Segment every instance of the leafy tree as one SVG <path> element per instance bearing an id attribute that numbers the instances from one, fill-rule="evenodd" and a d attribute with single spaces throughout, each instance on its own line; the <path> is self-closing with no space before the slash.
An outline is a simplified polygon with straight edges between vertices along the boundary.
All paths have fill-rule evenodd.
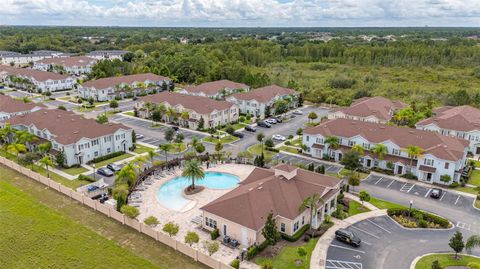
<path id="1" fill-rule="evenodd" d="M 325 144 L 328 145 L 328 149 L 329 153 L 328 155 L 330 156 L 332 149 L 335 150 L 336 148 L 337 150 L 340 145 L 338 138 L 333 136 L 327 136 L 324 141 Z"/>
<path id="2" fill-rule="evenodd" d="M 172 129 L 170 128 L 166 130 L 164 136 L 165 136 L 165 140 L 168 142 L 174 141 L 173 140 L 175 136 L 175 131 Z"/>
<path id="3" fill-rule="evenodd" d="M 184 240 L 186 244 L 190 244 L 188 245 L 192 246 L 192 244 L 200 242 L 199 241 L 199 236 L 196 232 L 190 231 L 185 235 L 185 236 Z"/>
<path id="4" fill-rule="evenodd" d="M 364 155 L 364 152 L 365 150 L 363 146 L 359 144 L 356 144 L 352 146 L 351 149 L 353 152 L 357 152 L 360 155 Z"/>
<path id="5" fill-rule="evenodd" d="M 186 161 L 185 166 L 182 173 L 182 177 L 189 178 L 191 182 L 191 186 L 190 187 L 192 190 L 195 189 L 195 180 L 199 180 L 204 179 L 205 175 L 204 171 L 200 164 L 198 160 L 194 159 L 190 159 L 192 160 Z"/>
<path id="6" fill-rule="evenodd" d="M 123 205 L 120 210 L 121 212 L 122 213 L 126 215 L 127 217 L 132 218 L 132 219 L 137 217 L 140 213 L 138 209 L 139 208 L 137 208 L 133 206 L 127 205 Z"/>
<path id="7" fill-rule="evenodd" d="M 296 134 L 300 136 L 303 135 L 303 130 L 304 129 L 300 128 L 298 130 L 297 128 Z"/>
<path id="8" fill-rule="evenodd" d="M 206 240 L 204 241 L 203 242 L 203 246 L 207 251 L 210 257 L 212 255 L 219 250 L 219 243 L 217 241 L 213 241 L 211 242 Z"/>
<path id="9" fill-rule="evenodd" d="M 455 259 L 458 259 L 458 253 L 462 252 L 465 246 L 462 233 L 458 231 L 456 231 L 454 235 L 452 237 L 449 242 L 449 246 L 455 251 Z"/>
<path id="10" fill-rule="evenodd" d="M 154 216 L 150 216 L 146 218 L 145 217 L 144 222 L 145 224 L 151 226 L 155 226 L 159 224 L 159 223 L 158 219 Z"/>
<path id="11" fill-rule="evenodd" d="M 104 123 L 108 123 L 108 121 L 109 121 L 107 116 L 105 115 L 107 114 L 100 114 L 98 115 L 97 116 L 97 120 L 96 118 L 97 123 L 104 124 Z"/>
<path id="12" fill-rule="evenodd" d="M 473 249 L 479 247 L 480 247 L 480 236 L 478 235 L 471 235 L 467 240 L 465 246 L 466 251 L 470 254 L 472 250 Z"/>
<path id="13" fill-rule="evenodd" d="M 215 150 L 217 153 L 218 154 L 222 151 L 223 147 L 223 145 L 219 140 L 215 145 Z"/>
<path id="14" fill-rule="evenodd" d="M 413 128 L 415 127 L 415 124 L 426 116 L 424 113 L 420 113 L 415 111 L 411 107 L 407 107 L 407 108 L 402 109 L 395 113 L 391 121 L 395 124 L 401 126 L 407 126 Z"/>
<path id="15" fill-rule="evenodd" d="M 114 100 L 111 100 L 109 103 L 110 108 L 112 108 L 115 113 L 116 108 L 120 107 L 119 106 L 119 105 L 118 101 Z"/>
<path id="16" fill-rule="evenodd" d="M 368 202 L 369 202 L 371 198 L 370 194 L 366 191 L 362 190 L 359 194 L 359 198 L 362 203 L 362 206 L 365 201 Z"/>
<path id="17" fill-rule="evenodd" d="M 267 118 L 271 116 L 271 108 L 268 104 L 266 107 L 265 105 L 265 110 L 264 112 L 266 118 L 267 116 Z"/>
<path id="18" fill-rule="evenodd" d="M 198 124 L 198 128 L 199 130 L 203 130 L 204 128 L 205 121 L 203 117 L 201 117 Z"/>
<path id="19" fill-rule="evenodd" d="M 354 190 L 355 185 L 356 186 L 359 186 L 360 184 L 360 177 L 359 173 L 353 172 L 348 176 L 348 185 L 352 186 Z"/>
<path id="20" fill-rule="evenodd" d="M 381 160 L 385 159 L 384 158 L 388 153 L 388 149 L 385 145 L 381 144 L 377 144 L 377 145 L 371 148 L 371 152 L 373 153 L 375 157 Z"/>
<path id="21" fill-rule="evenodd" d="M 38 150 L 41 155 L 44 156 L 51 150 L 52 146 L 51 142 L 47 142 L 43 143 L 39 145 L 38 146 Z M 59 164 L 61 164 L 60 162 Z"/>
<path id="22" fill-rule="evenodd" d="M 19 163 L 23 165 L 24 166 L 28 166 L 30 165 L 33 171 L 33 166 L 34 162 L 38 159 L 38 153 L 33 152 L 29 152 L 25 154 L 19 159 Z"/>
<path id="23" fill-rule="evenodd" d="M 65 153 L 62 151 L 58 153 L 55 156 L 55 161 L 58 165 L 62 165 L 61 166 L 65 164 Z"/>
<path id="24" fill-rule="evenodd" d="M 440 176 L 440 180 L 446 184 L 448 184 L 451 180 L 451 176 L 447 174 L 442 175 Z"/>
<path id="25" fill-rule="evenodd" d="M 314 120 L 318 118 L 318 115 L 314 112 L 313 111 L 309 113 L 308 116 L 309 121 L 313 122 Z"/>
<path id="26" fill-rule="evenodd" d="M 175 143 L 182 143 L 184 139 L 184 135 L 180 133 L 176 135 L 175 139 Z"/>
<path id="27" fill-rule="evenodd" d="M 264 143 L 267 148 L 273 148 L 275 146 L 274 141 L 270 138 L 269 138 L 265 140 L 265 143 Z"/>
<path id="28" fill-rule="evenodd" d="M 117 210 L 119 212 L 124 204 L 125 206 L 127 199 L 129 193 L 127 184 L 117 184 L 115 188 L 113 189 L 112 194 L 113 198 L 117 201 L 117 206 L 116 204 Z"/>
<path id="29" fill-rule="evenodd" d="M 87 102 L 88 102 L 90 106 L 94 106 L 93 105 L 95 101 L 93 97 L 89 97 L 91 98 L 88 98 Z"/>
<path id="30" fill-rule="evenodd" d="M 227 126 L 225 130 L 228 134 L 232 135 L 235 131 L 234 127 L 230 125 L 228 126 Z"/>
<path id="31" fill-rule="evenodd" d="M 315 215 L 318 210 L 319 207 L 325 203 L 320 194 L 318 193 L 313 193 L 312 195 L 304 199 L 302 203 L 299 207 L 299 211 L 300 213 L 304 211 L 308 208 L 310 209 L 310 230 L 314 229 L 313 228 L 314 219 Z"/>
<path id="32" fill-rule="evenodd" d="M 449 94 L 447 98 L 446 103 L 448 105 L 454 106 L 458 106 L 470 104 L 471 100 L 471 99 L 468 93 L 465 89 L 461 89 L 459 90 L 458 90 Z"/>
<path id="33" fill-rule="evenodd" d="M 341 164 L 345 166 L 345 168 L 353 171 L 357 170 L 361 165 L 359 160 L 360 156 L 358 152 L 354 151 L 350 151 L 346 153 L 345 153 L 342 158 L 340 162 Z"/>
<path id="34" fill-rule="evenodd" d="M 195 148 L 196 152 L 200 154 L 204 152 L 205 151 L 205 147 L 203 143 L 200 143 L 196 145 Z"/>
<path id="35" fill-rule="evenodd" d="M 277 100 L 274 105 L 275 109 L 275 114 L 278 115 L 283 114 L 287 112 L 289 108 L 289 105 L 287 100 L 279 99 L 281 100 Z"/>
<path id="36" fill-rule="evenodd" d="M 177 234 L 179 230 L 179 225 L 173 222 L 168 222 L 163 226 L 162 230 L 168 234 L 171 237 Z"/>
<path id="37" fill-rule="evenodd" d="M 262 234 L 269 245 L 274 245 L 280 240 L 281 236 L 277 229 L 276 222 L 273 216 L 273 212 L 270 212 L 267 217 L 267 219 L 263 228 L 262 229 Z"/>
<path id="38" fill-rule="evenodd" d="M 265 136 L 263 133 L 258 133 L 260 134 L 257 134 L 256 138 L 259 143 L 260 141 L 262 156 L 263 154 L 263 143 Z"/>

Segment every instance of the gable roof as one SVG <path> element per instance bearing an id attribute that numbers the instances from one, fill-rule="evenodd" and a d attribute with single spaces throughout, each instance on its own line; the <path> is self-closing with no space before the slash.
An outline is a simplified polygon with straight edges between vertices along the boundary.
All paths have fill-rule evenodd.
<path id="1" fill-rule="evenodd" d="M 446 129 L 461 131 L 465 131 L 480 130 L 480 110 L 476 108 L 466 105 L 462 106 L 454 107 L 448 106 L 442 107 L 434 110 L 435 115 L 432 117 L 423 120 L 417 123 L 416 126 L 425 126 L 430 124 L 434 124 L 441 128 Z"/>
<path id="2" fill-rule="evenodd" d="M 336 136 L 350 138 L 359 135 L 373 143 L 381 143 L 389 140 L 404 149 L 410 145 L 416 145 L 424 149 L 424 154 L 431 154 L 441 159 L 455 161 L 462 159 L 465 151 L 469 144 L 467 140 L 451 137 L 444 136 L 434 132 L 426 131 L 404 127 L 393 126 L 361 121 L 352 120 L 340 118 L 340 119 L 327 120 L 317 126 L 304 129 L 304 134 L 328 136 Z"/>
<path id="3" fill-rule="evenodd" d="M 115 124 L 111 123 L 105 124 L 99 124 L 93 119 L 86 119 L 72 112 L 56 109 L 50 110 L 40 110 L 24 115 L 17 116 L 5 121 L 13 126 L 20 125 L 29 126 L 33 124 L 39 129 L 48 129 L 55 137 L 56 141 L 64 145 L 68 145 L 76 142 L 83 138 L 94 138 L 112 134 L 120 129 L 128 130 L 132 129 L 120 124 Z"/>
<path id="4" fill-rule="evenodd" d="M 0 95 L 0 112 L 12 113 L 16 113 L 21 112 L 34 110 L 32 109 L 36 108 L 40 108 L 45 106 L 41 104 L 31 103 L 26 103 L 20 100 L 17 100 L 5 95 Z"/>
<path id="5" fill-rule="evenodd" d="M 272 212 L 274 216 L 278 215 L 293 220 L 300 214 L 299 209 L 304 199 L 315 193 L 319 193 L 325 200 L 336 194 L 339 190 L 339 185 L 341 181 L 335 178 L 297 168 L 286 164 L 282 164 L 271 169 L 259 168 L 255 168 L 247 178 L 239 184 L 240 186 L 222 196 L 201 208 L 201 210 L 211 213 L 256 231 L 260 229 L 265 223 L 267 215 Z M 276 170 L 285 171 L 296 171 L 296 175 L 289 180 L 281 175 L 276 174 Z"/>
<path id="6" fill-rule="evenodd" d="M 36 61 L 36 63 L 46 64 L 50 65 L 59 65 L 67 67 L 70 67 L 79 66 L 77 67 L 91 65 L 97 61 L 96 59 L 84 56 L 75 56 L 73 57 L 64 57 L 46 58 L 42 60 Z"/>
<path id="7" fill-rule="evenodd" d="M 95 80 L 88 81 L 83 84 L 82 87 L 87 88 L 93 87 L 98 90 L 99 89 L 104 89 L 116 86 L 122 84 L 131 84 L 135 82 L 143 82 L 148 80 L 151 81 L 162 81 L 171 80 L 168 78 L 163 76 L 157 75 L 150 73 L 146 73 L 144 74 L 137 74 L 124 76 L 114 77 L 103 78 Z"/>
<path id="8" fill-rule="evenodd" d="M 296 93 L 296 91 L 292 89 L 282 87 L 275 85 L 269 85 L 271 86 L 266 86 L 261 88 L 255 89 L 249 92 L 233 94 L 232 97 L 235 97 L 236 99 L 243 100 L 255 100 L 261 103 L 265 103 L 271 101 L 275 96 L 280 95 L 280 96 L 287 95 L 291 95 Z"/>
<path id="9" fill-rule="evenodd" d="M 349 107 L 339 109 L 334 112 L 341 112 L 347 115 L 362 117 L 374 116 L 379 119 L 388 121 L 392 117 L 389 111 L 395 111 L 406 107 L 407 105 L 401 101 L 393 100 L 388 99 L 380 96 L 374 97 L 366 97 L 355 100 Z"/>
<path id="10" fill-rule="evenodd" d="M 185 90 L 190 93 L 199 93 L 203 92 L 207 95 L 214 95 L 220 93 L 223 89 L 227 88 L 232 89 L 248 88 L 249 87 L 245 84 L 239 83 L 228 80 L 217 80 L 219 81 L 215 81 L 203 83 L 196 86 L 191 86 L 185 87 Z"/>
<path id="11" fill-rule="evenodd" d="M 39 70 L 24 68 L 17 68 L 9 66 L 4 65 L 0 65 L 0 73 L 4 72 L 8 74 L 8 75 L 17 76 L 31 77 L 35 79 L 37 81 L 43 82 L 49 80 L 64 80 L 68 78 L 69 78 L 69 76 L 56 73 L 43 71 Z"/>
<path id="12" fill-rule="evenodd" d="M 165 91 L 160 93 L 139 98 L 140 100 L 146 103 L 154 103 L 158 104 L 163 103 L 167 103 L 171 106 L 181 105 L 186 108 L 194 111 L 200 114 L 208 114 L 216 110 L 222 111 L 230 108 L 235 105 L 229 102 L 223 101 L 219 101 L 206 97 L 189 95 Z"/>

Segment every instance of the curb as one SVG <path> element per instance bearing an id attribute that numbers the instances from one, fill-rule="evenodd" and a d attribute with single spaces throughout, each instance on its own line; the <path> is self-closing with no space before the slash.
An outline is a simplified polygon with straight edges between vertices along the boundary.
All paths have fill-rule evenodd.
<path id="1" fill-rule="evenodd" d="M 453 255 L 456 253 L 447 252 L 443 252 L 445 253 L 429 253 L 419 256 L 416 257 L 412 262 L 410 266 L 410 269 L 415 269 L 416 265 L 420 259 L 421 259 L 427 256 L 434 255 L 442 255 L 449 254 Z M 459 254 L 462 256 L 468 256 L 480 259 L 480 257 L 478 256 L 467 254 Z"/>

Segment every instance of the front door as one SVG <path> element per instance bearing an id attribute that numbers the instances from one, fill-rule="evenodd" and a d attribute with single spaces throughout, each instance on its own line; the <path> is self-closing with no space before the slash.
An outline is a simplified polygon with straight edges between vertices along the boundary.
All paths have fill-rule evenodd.
<path id="1" fill-rule="evenodd" d="M 371 166 L 371 160 L 369 159 L 367 159 L 366 165 L 369 169 Z"/>
<path id="2" fill-rule="evenodd" d="M 397 170 L 397 174 L 403 174 L 403 166 L 398 166 Z"/>
<path id="3" fill-rule="evenodd" d="M 78 158 L 79 164 L 83 164 L 83 156 L 79 156 Z"/>
<path id="4" fill-rule="evenodd" d="M 479 155 L 480 153 L 480 147 L 477 147 L 476 150 L 476 154 Z"/>

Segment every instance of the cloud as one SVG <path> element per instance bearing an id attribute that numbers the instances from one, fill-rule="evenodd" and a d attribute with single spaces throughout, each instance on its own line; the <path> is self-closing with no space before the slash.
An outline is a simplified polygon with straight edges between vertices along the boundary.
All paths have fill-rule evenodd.
<path id="1" fill-rule="evenodd" d="M 2 4 L 0 11 L 0 24 L 63 25 L 111 25 L 178 26 L 422 26 L 426 24 L 433 26 L 477 26 L 480 22 L 480 0 L 309 0 L 153 0 L 1 0 Z"/>

